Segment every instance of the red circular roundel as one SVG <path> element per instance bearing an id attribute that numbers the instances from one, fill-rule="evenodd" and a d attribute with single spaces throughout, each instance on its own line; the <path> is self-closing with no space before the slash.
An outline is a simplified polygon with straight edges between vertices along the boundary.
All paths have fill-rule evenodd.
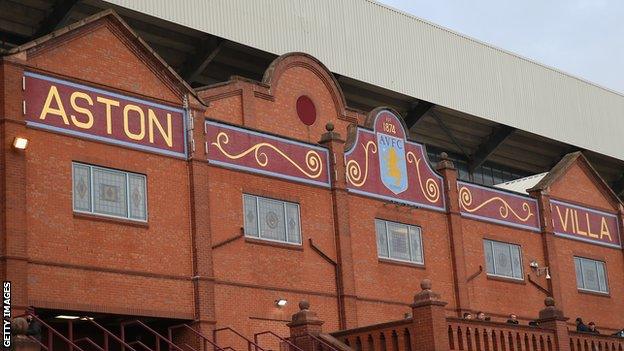
<path id="1" fill-rule="evenodd" d="M 308 126 L 314 124 L 316 117 L 316 109 L 314 104 L 312 100 L 306 95 L 301 95 L 297 100 L 296 107 L 298 116 L 301 121 Z"/>

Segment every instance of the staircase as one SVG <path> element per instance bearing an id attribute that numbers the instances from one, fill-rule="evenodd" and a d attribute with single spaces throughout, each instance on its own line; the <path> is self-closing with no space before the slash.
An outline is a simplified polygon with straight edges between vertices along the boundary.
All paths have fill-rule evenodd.
<path id="1" fill-rule="evenodd" d="M 108 329 L 91 318 L 82 318 L 78 320 L 68 320 L 65 326 L 55 328 L 37 316 L 32 315 L 33 319 L 40 323 L 42 327 L 42 337 L 40 341 L 30 336 L 32 344 L 38 349 L 46 351 L 312 351 L 301 348 L 296 344 L 301 340 L 290 340 L 271 331 L 265 331 L 254 334 L 251 339 L 231 327 L 224 327 L 213 330 L 211 337 L 203 334 L 188 324 L 179 324 L 168 327 L 165 336 L 147 323 L 138 319 L 124 320 L 114 327 Z M 318 336 L 311 336 L 315 342 L 313 350 L 318 351 L 345 351 L 336 348 Z M 237 340 L 235 345 L 222 346 L 218 344 L 219 340 Z M 272 348 L 266 344 L 279 345 L 279 350 Z M 239 345 L 245 345 L 246 349 L 241 349 Z"/>

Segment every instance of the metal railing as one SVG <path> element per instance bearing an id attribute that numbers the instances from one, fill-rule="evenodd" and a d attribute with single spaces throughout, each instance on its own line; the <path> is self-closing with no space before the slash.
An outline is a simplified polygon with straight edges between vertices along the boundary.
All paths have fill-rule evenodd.
<path id="1" fill-rule="evenodd" d="M 103 350 L 108 351 L 110 344 L 109 338 L 113 339 L 119 343 L 122 349 L 127 347 L 131 351 L 136 351 L 131 345 L 127 343 L 119 337 L 92 319 L 87 319 L 89 322 L 91 324 L 101 331 L 104 335 L 104 343 Z"/>
<path id="2" fill-rule="evenodd" d="M 208 344 L 212 345 L 214 351 L 223 351 L 225 350 L 212 341 L 207 337 L 187 324 L 178 324 L 180 325 L 175 325 L 168 328 L 168 337 L 173 343 L 173 330 L 181 328 L 186 328 L 184 329 L 190 331 L 203 340 L 204 351 L 208 351 Z M 192 349 L 191 345 L 185 344 L 187 346 Z"/>
<path id="3" fill-rule="evenodd" d="M 72 330 L 72 322 L 68 323 L 70 330 L 69 329 L 70 338 L 66 337 L 62 334 L 35 315 L 31 314 L 25 314 L 18 317 L 30 316 L 44 327 L 47 329 L 48 336 L 47 337 L 47 345 L 45 345 L 35 338 L 30 338 L 35 340 L 47 351 L 53 351 L 53 346 L 54 336 L 58 337 L 61 340 L 68 346 L 69 351 L 77 350 L 78 351 L 85 351 L 78 346 L 71 340 Z M 95 343 L 93 341 L 89 339 L 91 343 Z"/>
<path id="4" fill-rule="evenodd" d="M 282 337 L 271 331 L 263 331 L 265 332 L 255 333 L 254 336 L 254 342 L 259 345 L 259 336 L 264 335 L 270 335 L 276 338 L 282 342 L 287 344 L 288 346 L 289 344 L 289 351 L 293 351 L 291 350 L 293 349 L 297 351 L 303 351 L 302 349 L 297 346 L 286 339 Z"/>
<path id="5" fill-rule="evenodd" d="M 217 336 L 218 332 L 225 331 L 229 331 L 236 335 L 247 342 L 247 345 L 248 351 L 252 351 L 253 348 L 256 351 L 260 350 L 261 351 L 266 351 L 266 350 L 253 341 L 249 339 L 237 331 L 230 327 L 222 327 L 224 328 L 219 328 L 214 330 L 213 333 L 213 339 L 216 344 L 217 342 Z"/>
<path id="6" fill-rule="evenodd" d="M 170 350 L 185 351 L 168 339 L 164 337 L 147 325 L 139 320 L 132 320 L 130 321 L 125 321 L 120 324 L 121 332 L 121 339 L 125 341 L 125 328 L 130 325 L 138 325 L 152 334 L 155 338 L 155 351 L 160 351 L 160 341 L 164 341 L 168 345 Z M 139 341 L 142 347 L 145 347 L 146 345 Z M 121 350 L 125 351 L 123 344 Z M 192 348 L 191 347 L 192 351 L 198 351 Z M 132 342 L 128 344 L 135 343 Z"/>

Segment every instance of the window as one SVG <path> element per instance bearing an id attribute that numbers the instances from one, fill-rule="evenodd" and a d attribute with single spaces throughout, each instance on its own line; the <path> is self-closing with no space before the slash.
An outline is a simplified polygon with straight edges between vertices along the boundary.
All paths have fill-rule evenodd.
<path id="1" fill-rule="evenodd" d="M 377 219 L 375 221 L 378 253 L 378 257 L 421 264 L 424 264 L 422 245 L 421 229 L 419 227 L 398 223 Z"/>
<path id="2" fill-rule="evenodd" d="M 509 278 L 523 280 L 522 263 L 520 246 L 512 244 L 488 240 L 484 240 L 484 249 L 486 260 L 487 274 L 489 275 Z"/>
<path id="3" fill-rule="evenodd" d="M 146 188 L 146 179 L 144 175 L 126 172 L 94 166 L 78 163 L 72 163 L 73 175 L 73 208 L 75 212 L 87 213 L 143 221 L 147 221 Z"/>
<path id="4" fill-rule="evenodd" d="M 245 224 L 245 235 L 249 237 L 291 244 L 301 244 L 299 204 L 266 198 L 245 194 L 243 196 Z"/>
<path id="5" fill-rule="evenodd" d="M 578 289 L 583 290 L 602 293 L 608 293 L 608 289 L 606 275 L 605 263 L 600 261 L 578 257 L 574 257 L 575 268 L 576 272 L 577 284 Z"/>

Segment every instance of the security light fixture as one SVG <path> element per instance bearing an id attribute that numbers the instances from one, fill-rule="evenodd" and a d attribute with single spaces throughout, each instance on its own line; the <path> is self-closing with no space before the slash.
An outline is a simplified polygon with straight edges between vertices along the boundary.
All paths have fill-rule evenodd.
<path id="1" fill-rule="evenodd" d="M 549 268 L 548 266 L 544 267 L 539 267 L 538 261 L 534 260 L 530 262 L 529 266 L 536 272 L 537 276 L 542 276 L 540 275 L 545 274 L 545 278 L 550 281 L 551 277 L 551 276 L 549 272 Z"/>
<path id="2" fill-rule="evenodd" d="M 63 315 L 58 315 L 54 318 L 58 319 L 75 320 L 80 318 L 79 316 Z"/>
<path id="3" fill-rule="evenodd" d="M 288 301 L 285 299 L 281 298 L 276 300 L 275 301 L 275 305 L 279 307 L 285 307 L 283 306 L 287 305 Z"/>
<path id="4" fill-rule="evenodd" d="M 28 144 L 28 139 L 21 137 L 15 137 L 13 143 L 13 147 L 16 149 L 20 150 L 24 150 L 27 148 Z"/>

